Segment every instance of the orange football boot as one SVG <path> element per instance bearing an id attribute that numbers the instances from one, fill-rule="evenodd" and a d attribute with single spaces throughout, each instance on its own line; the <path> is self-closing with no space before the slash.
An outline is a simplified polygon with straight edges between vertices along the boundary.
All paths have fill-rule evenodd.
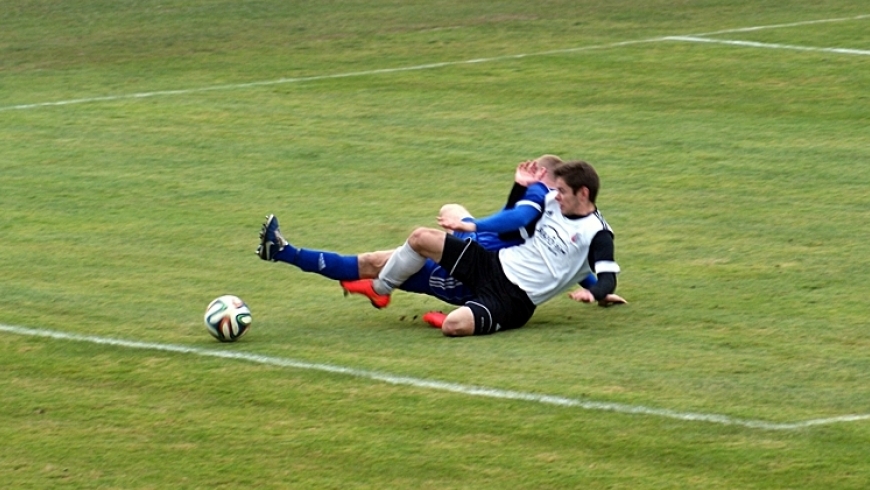
<path id="1" fill-rule="evenodd" d="M 350 294 L 358 294 L 367 297 L 370 301 L 373 307 L 378 309 L 382 309 L 388 306 L 390 302 L 391 296 L 378 294 L 373 287 L 373 279 L 359 279 L 361 280 L 347 281 L 340 281 L 341 287 L 343 288 L 345 295 Z"/>
<path id="2" fill-rule="evenodd" d="M 446 318 L 446 314 L 442 312 L 438 311 L 430 311 L 423 315 L 422 320 L 431 326 L 435 328 L 441 329 Z"/>

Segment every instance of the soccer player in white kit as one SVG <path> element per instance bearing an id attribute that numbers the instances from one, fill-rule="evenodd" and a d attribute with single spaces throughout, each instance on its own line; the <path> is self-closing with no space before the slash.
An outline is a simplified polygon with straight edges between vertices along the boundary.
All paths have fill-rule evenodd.
<path id="1" fill-rule="evenodd" d="M 595 202 L 600 184 L 598 174 L 588 162 L 574 161 L 563 165 L 555 171 L 556 189 L 547 195 L 543 212 L 532 236 L 522 244 L 491 253 L 469 239 L 464 241 L 438 229 L 418 228 L 412 233 L 406 243 L 393 254 L 377 280 L 394 288 L 421 268 L 427 258 L 434 260 L 471 289 L 475 297 L 447 315 L 442 326 L 442 332 L 448 336 L 483 335 L 520 327 L 527 323 L 537 306 L 554 297 L 594 272 L 599 281 L 588 289 L 581 288 L 569 294 L 573 300 L 590 303 L 603 299 L 615 290 L 619 267 L 614 258 L 613 232 L 596 207 Z"/>

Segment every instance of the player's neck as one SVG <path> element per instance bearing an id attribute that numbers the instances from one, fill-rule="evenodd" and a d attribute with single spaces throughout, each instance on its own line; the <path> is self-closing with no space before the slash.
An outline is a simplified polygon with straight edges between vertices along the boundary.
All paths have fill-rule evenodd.
<path id="1" fill-rule="evenodd" d="M 593 213 L 597 210 L 596 204 L 586 201 L 588 202 L 581 202 L 569 209 L 564 213 L 563 213 L 565 217 L 572 218 L 580 218 L 588 216 Z"/>

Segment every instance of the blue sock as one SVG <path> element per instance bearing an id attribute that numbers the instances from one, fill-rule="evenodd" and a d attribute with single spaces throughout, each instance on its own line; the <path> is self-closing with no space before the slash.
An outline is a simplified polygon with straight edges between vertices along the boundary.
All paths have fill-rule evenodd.
<path id="1" fill-rule="evenodd" d="M 581 286 L 587 289 L 589 288 L 597 283 L 597 278 L 594 274 L 590 274 L 580 282 Z"/>
<path id="2" fill-rule="evenodd" d="M 356 255 L 346 256 L 332 252 L 315 250 L 298 249 L 289 244 L 276 255 L 276 259 L 296 266 L 304 272 L 315 273 L 334 280 L 359 280 L 358 258 Z"/>

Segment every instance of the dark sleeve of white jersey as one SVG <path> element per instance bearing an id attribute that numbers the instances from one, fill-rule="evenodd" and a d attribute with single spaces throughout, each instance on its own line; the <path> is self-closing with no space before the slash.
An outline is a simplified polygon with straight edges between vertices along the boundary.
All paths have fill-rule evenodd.
<path id="1" fill-rule="evenodd" d="M 615 261 L 614 256 L 614 244 L 612 232 L 608 230 L 600 230 L 594 237 L 591 243 L 588 258 L 589 265 L 594 269 L 596 262 L 603 261 Z M 589 288 L 596 300 L 603 300 L 605 296 L 614 292 L 617 284 L 616 278 L 616 274 L 611 272 L 602 272 L 597 275 L 597 283 Z"/>
<path id="2" fill-rule="evenodd" d="M 510 209 L 514 207 L 518 201 L 523 198 L 528 188 L 519 184 L 515 182 L 511 190 L 506 204 L 504 209 Z"/>

